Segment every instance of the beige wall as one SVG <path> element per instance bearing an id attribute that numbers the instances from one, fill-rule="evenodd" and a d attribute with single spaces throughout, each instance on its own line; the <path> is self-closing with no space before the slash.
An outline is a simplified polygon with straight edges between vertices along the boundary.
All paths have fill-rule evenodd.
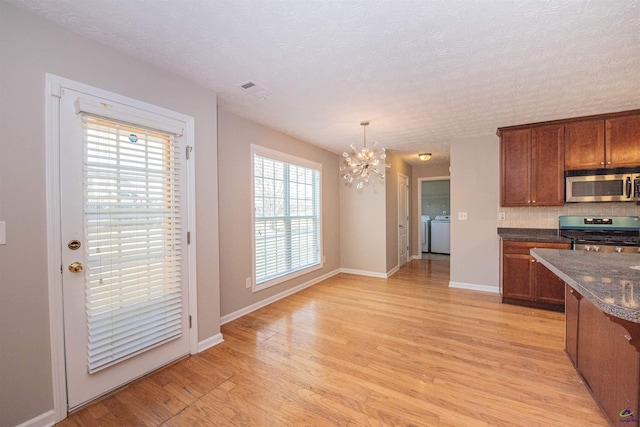
<path id="1" fill-rule="evenodd" d="M 399 251 L 398 240 L 399 236 L 398 231 L 398 175 L 402 174 L 406 176 L 409 182 L 409 210 L 408 214 L 411 215 L 411 208 L 412 204 L 411 197 L 412 192 L 411 167 L 398 156 L 391 151 L 387 151 L 388 156 L 386 161 L 392 166 L 387 171 L 385 178 L 386 182 L 386 272 L 390 271 L 398 266 L 398 255 Z M 411 229 L 411 221 L 410 219 L 409 237 L 409 253 L 411 250 L 411 240 L 412 236 Z"/>
<path id="2" fill-rule="evenodd" d="M 34 16 L 25 13 L 0 1 L 0 127 L 3 133 L 0 149 L 0 220 L 7 223 L 7 244 L 0 247 L 0 426 L 14 426 L 53 409 L 50 351 L 47 274 L 45 135 L 44 123 L 45 73 L 50 73 L 153 104 L 195 117 L 195 145 L 197 209 L 199 339 L 203 340 L 219 332 L 219 307 L 217 201 L 216 95 L 211 91 L 143 62 L 133 59 Z"/>
<path id="3" fill-rule="evenodd" d="M 220 109 L 218 122 L 220 198 L 219 203 L 221 252 L 220 257 L 221 297 L 221 312 L 223 316 L 230 314 L 303 283 L 338 269 L 340 265 L 340 215 L 338 155 L 288 136 Z M 254 293 L 244 285 L 247 278 L 252 276 L 251 173 L 250 145 L 254 144 L 313 161 L 322 164 L 322 232 L 325 261 L 323 268 L 291 280 Z"/>
<path id="4" fill-rule="evenodd" d="M 449 178 L 449 165 L 431 165 L 427 162 L 426 164 L 418 166 L 412 166 L 410 178 L 411 184 L 411 202 L 410 206 L 411 216 L 410 214 L 411 222 L 410 226 L 411 236 L 410 247 L 412 256 L 420 257 L 422 252 L 420 231 L 421 227 L 420 207 L 421 205 L 419 180 L 423 178 L 444 177 Z"/>
<path id="5" fill-rule="evenodd" d="M 356 189 L 356 183 L 348 184 L 342 178 L 339 183 L 340 193 L 340 225 L 341 229 L 340 240 L 340 266 L 345 269 L 355 270 L 382 275 L 386 275 L 386 193 L 385 182 L 374 178 L 360 190 Z"/>
<path id="6" fill-rule="evenodd" d="M 453 141 L 451 145 L 451 261 L 450 283 L 475 285 L 499 290 L 499 240 L 497 234 L 497 208 L 499 204 L 499 141 L 496 135 L 488 135 Z M 458 220 L 458 212 L 467 212 L 469 220 L 463 221 Z"/>

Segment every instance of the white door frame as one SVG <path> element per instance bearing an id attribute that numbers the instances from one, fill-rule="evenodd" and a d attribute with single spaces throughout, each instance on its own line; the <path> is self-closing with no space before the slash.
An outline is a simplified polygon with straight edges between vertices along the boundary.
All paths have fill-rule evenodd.
<path id="1" fill-rule="evenodd" d="M 405 193 L 406 209 L 406 219 L 405 223 L 407 227 L 406 234 L 407 244 L 406 255 L 404 260 L 401 264 L 400 251 L 400 243 L 401 245 L 399 227 L 398 228 L 398 268 L 410 260 L 410 250 L 409 246 L 410 238 L 410 232 L 411 228 L 410 223 L 410 193 L 409 189 L 410 185 L 410 181 L 409 177 L 401 173 L 398 173 L 398 186 L 399 188 L 400 178 L 402 178 L 406 183 Z M 399 190 L 397 195 L 398 201 L 398 220 L 401 207 L 400 206 L 400 192 Z"/>
<path id="2" fill-rule="evenodd" d="M 420 242 L 422 242 L 423 235 L 422 234 L 422 228 L 421 224 L 423 212 L 422 211 L 422 183 L 426 181 L 439 181 L 446 180 L 451 181 L 451 175 L 446 175 L 448 176 L 428 177 L 417 178 L 418 194 L 418 225 L 419 223 L 418 232 L 418 244 L 420 245 Z M 418 258 L 421 258 L 422 251 L 419 245 Z"/>
<path id="3" fill-rule="evenodd" d="M 149 111 L 178 118 L 185 123 L 184 137 L 187 146 L 194 147 L 194 118 L 185 115 L 54 75 L 47 73 L 45 77 L 45 116 L 46 184 L 48 272 L 49 309 L 52 374 L 52 383 L 54 403 L 54 415 L 56 423 L 67 417 L 67 404 L 63 316 L 61 240 L 60 182 L 59 153 L 60 144 L 59 135 L 59 97 L 65 88 L 112 100 L 122 104 L 140 106 Z M 198 352 L 197 313 L 196 250 L 195 195 L 195 174 L 194 161 L 186 162 L 188 218 L 187 225 L 192 240 L 187 244 L 189 280 L 189 304 L 188 308 L 192 326 L 189 332 L 189 353 L 194 354 Z"/>

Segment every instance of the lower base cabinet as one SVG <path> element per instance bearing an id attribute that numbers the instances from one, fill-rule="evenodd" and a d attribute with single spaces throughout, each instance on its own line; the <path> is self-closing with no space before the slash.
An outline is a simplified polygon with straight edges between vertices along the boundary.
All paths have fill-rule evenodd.
<path id="1" fill-rule="evenodd" d="M 535 260 L 530 254 L 530 250 L 534 248 L 570 249 L 570 245 L 563 243 L 548 243 L 513 241 L 502 241 L 502 284 L 501 288 L 502 302 L 556 310 L 561 312 L 564 308 L 564 282 L 543 265 Z"/>
<path id="2" fill-rule="evenodd" d="M 565 343 L 565 350 L 574 367 L 577 367 L 578 358 L 577 360 L 578 349 L 577 347 L 578 337 L 578 318 L 579 306 L 582 296 L 568 285 L 565 285 L 565 320 L 566 324 Z"/>
<path id="3" fill-rule="evenodd" d="M 565 350 L 593 396 L 611 425 L 638 426 L 639 415 L 638 410 L 640 386 L 640 353 L 630 341 L 634 338 L 628 330 L 636 328 L 624 328 L 625 321 L 618 319 L 614 320 L 566 284 L 566 341 Z"/>

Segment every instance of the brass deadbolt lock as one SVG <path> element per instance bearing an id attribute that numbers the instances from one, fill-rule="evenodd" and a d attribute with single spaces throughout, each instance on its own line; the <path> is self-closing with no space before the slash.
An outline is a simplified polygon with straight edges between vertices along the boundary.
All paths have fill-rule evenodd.
<path id="1" fill-rule="evenodd" d="M 81 246 L 81 242 L 78 240 L 72 240 L 68 242 L 68 248 L 72 250 L 76 250 L 80 248 Z"/>
<path id="2" fill-rule="evenodd" d="M 72 272 L 79 272 L 83 271 L 83 265 L 79 262 L 72 262 L 68 267 L 69 271 Z"/>

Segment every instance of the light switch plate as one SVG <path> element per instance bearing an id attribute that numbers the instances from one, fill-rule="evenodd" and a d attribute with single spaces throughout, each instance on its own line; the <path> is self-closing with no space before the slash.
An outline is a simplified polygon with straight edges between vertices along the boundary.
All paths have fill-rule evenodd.
<path id="1" fill-rule="evenodd" d="M 6 222 L 4 221 L 0 221 L 0 245 L 6 245 Z"/>
<path id="2" fill-rule="evenodd" d="M 498 220 L 501 221 L 507 220 L 506 219 L 506 213 L 504 212 L 498 212 Z"/>
<path id="3" fill-rule="evenodd" d="M 467 220 L 467 212 L 459 212 L 458 215 L 458 220 Z"/>

